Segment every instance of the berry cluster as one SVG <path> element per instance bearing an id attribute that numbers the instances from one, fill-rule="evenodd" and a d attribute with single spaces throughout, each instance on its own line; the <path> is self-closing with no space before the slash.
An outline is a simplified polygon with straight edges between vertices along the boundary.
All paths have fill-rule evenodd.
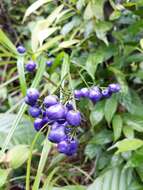
<path id="1" fill-rule="evenodd" d="M 37 89 L 31 88 L 27 90 L 27 93 L 25 98 L 25 102 L 30 106 L 28 112 L 34 119 L 35 117 L 34 126 L 35 130 L 37 131 L 41 130 L 47 126 L 50 126 L 50 131 L 48 135 L 48 139 L 52 142 L 57 144 L 57 148 L 59 152 L 64 154 L 70 156 L 76 153 L 78 147 L 78 143 L 74 136 L 75 136 L 77 129 L 77 128 L 81 123 L 81 115 L 79 111 L 75 111 L 71 102 L 69 102 L 64 105 L 58 101 L 58 100 L 57 96 L 53 95 L 49 95 L 44 98 L 42 105 L 38 105 L 40 95 Z"/>
<path id="2" fill-rule="evenodd" d="M 34 72 L 36 70 L 37 64 L 32 60 L 28 61 L 28 62 L 25 67 L 26 71 L 30 72 Z M 23 54 L 27 51 L 26 50 L 22 45 L 19 45 L 17 48 L 18 53 Z M 48 60 L 46 63 L 47 66 L 50 67 L 52 66 L 53 62 L 52 60 Z"/>
<path id="3" fill-rule="evenodd" d="M 83 88 L 79 90 L 75 90 L 74 93 L 75 98 L 78 100 L 82 98 L 89 98 L 94 104 L 99 101 L 105 98 L 107 98 L 112 97 L 110 96 L 114 93 L 116 93 L 120 91 L 120 85 L 116 83 L 112 83 L 114 84 L 110 84 L 109 86 L 102 90 L 96 86 L 91 88 L 92 89 L 84 88 Z"/>

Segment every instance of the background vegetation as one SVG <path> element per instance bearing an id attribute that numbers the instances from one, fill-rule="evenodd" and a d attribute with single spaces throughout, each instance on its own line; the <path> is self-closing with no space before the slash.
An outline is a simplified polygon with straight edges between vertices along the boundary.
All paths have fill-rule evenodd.
<path id="1" fill-rule="evenodd" d="M 36 1 L 30 0 L 1 0 L 0 5 L 0 113 L 0 187 L 1 190 L 9 189 L 58 190 L 135 190 L 143 190 L 143 104 L 142 100 L 143 96 L 143 6 L 143 0 L 40 0 Z M 27 107 L 23 102 L 26 90 L 32 85 L 40 90 L 42 96 L 44 96 L 49 92 L 58 94 L 63 80 L 65 81 L 64 92 L 69 91 L 69 80 L 65 75 L 70 72 L 70 84 L 73 89 L 95 85 L 106 86 L 111 83 L 116 82 L 120 83 L 121 87 L 121 92 L 104 101 L 104 100 L 94 105 L 90 101 L 84 100 L 77 102 L 77 106 L 84 115 L 85 120 L 80 129 L 78 137 L 80 141 L 80 146 L 77 154 L 72 157 L 66 157 L 58 153 L 54 145 L 48 142 L 46 137 L 40 133 L 36 133 L 33 128 L 32 120 L 27 114 Z M 30 59 L 37 61 L 38 67 L 36 73 L 30 74 L 24 71 L 24 64 Z M 19 55 L 16 50 L 17 44 L 24 44 L 27 50 L 25 57 Z M 51 59 L 55 61 L 51 68 L 45 68 L 45 61 Z"/>

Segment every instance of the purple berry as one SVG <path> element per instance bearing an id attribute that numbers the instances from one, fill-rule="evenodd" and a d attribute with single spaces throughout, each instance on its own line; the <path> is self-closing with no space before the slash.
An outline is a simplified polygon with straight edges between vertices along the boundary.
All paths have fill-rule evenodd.
<path id="1" fill-rule="evenodd" d="M 114 83 L 112 84 L 111 84 L 108 86 L 111 93 L 115 93 L 120 91 L 121 88 L 119 84 L 118 83 Z"/>
<path id="2" fill-rule="evenodd" d="M 37 101 L 38 97 L 39 99 L 39 95 L 40 95 L 38 90 L 34 88 L 31 88 L 27 90 L 27 96 L 29 99 L 29 100 L 33 101 Z"/>
<path id="3" fill-rule="evenodd" d="M 49 60 L 47 62 L 46 60 L 46 65 L 49 67 L 51 67 L 53 63 L 53 61 Z"/>
<path id="4" fill-rule="evenodd" d="M 52 126 L 52 128 L 48 136 L 48 138 L 51 142 L 56 143 L 58 143 L 65 139 L 66 139 L 65 127 L 63 126 L 58 126 L 54 128 Z"/>
<path id="5" fill-rule="evenodd" d="M 68 155 L 66 156 L 71 156 L 77 152 L 78 144 L 77 140 L 73 139 L 69 141 L 66 139 L 62 141 L 58 144 L 58 148 L 57 146 L 59 152 Z"/>
<path id="6" fill-rule="evenodd" d="M 32 100 L 26 96 L 24 99 L 25 103 L 31 106 L 33 106 L 37 103 L 36 102 L 35 100 Z"/>
<path id="7" fill-rule="evenodd" d="M 45 97 L 43 102 L 45 107 L 47 108 L 54 105 L 58 103 L 57 98 L 57 97 L 53 95 L 50 95 Z"/>
<path id="8" fill-rule="evenodd" d="M 102 95 L 98 87 L 96 87 L 92 88 L 89 92 L 89 99 L 94 103 L 98 101 L 102 98 Z"/>
<path id="9" fill-rule="evenodd" d="M 83 88 L 79 91 L 81 91 L 81 96 L 84 97 L 88 97 L 89 96 L 89 92 L 88 88 Z"/>
<path id="10" fill-rule="evenodd" d="M 75 90 L 74 92 L 74 96 L 76 99 L 80 99 L 82 96 L 82 94 L 80 90 Z"/>
<path id="11" fill-rule="evenodd" d="M 76 153 L 78 148 L 78 144 L 77 140 L 73 139 L 70 141 L 69 149 L 67 153 L 66 154 L 67 156 L 71 156 Z"/>
<path id="12" fill-rule="evenodd" d="M 36 131 L 38 131 L 43 127 L 43 123 L 41 118 L 36 118 L 34 122 L 34 127 Z"/>
<path id="13" fill-rule="evenodd" d="M 29 111 L 29 114 L 33 117 L 38 117 L 41 113 L 41 109 L 36 107 L 30 107 L 28 113 Z"/>
<path id="14" fill-rule="evenodd" d="M 25 67 L 28 72 L 32 72 L 35 71 L 36 67 L 36 63 L 35 62 L 31 60 L 31 61 L 28 62 Z"/>
<path id="15" fill-rule="evenodd" d="M 101 94 L 102 92 L 102 97 L 105 98 L 107 98 L 111 96 L 112 94 L 109 89 L 108 86 L 106 89 L 102 90 Z"/>
<path id="16" fill-rule="evenodd" d="M 68 102 L 66 105 L 66 108 L 69 110 L 73 110 L 74 109 L 73 106 L 72 102 Z"/>
<path id="17" fill-rule="evenodd" d="M 79 126 L 81 122 L 81 115 L 79 111 L 70 110 L 67 114 L 66 117 L 67 122 L 71 125 L 74 126 Z"/>
<path id="18" fill-rule="evenodd" d="M 59 103 L 60 104 L 56 104 L 54 105 L 49 107 L 46 111 L 46 113 L 49 119 L 53 120 L 57 120 L 64 119 L 66 114 L 66 110 L 64 106 L 63 105 Z"/>
<path id="19" fill-rule="evenodd" d="M 26 51 L 26 49 L 21 45 L 20 44 L 17 48 L 17 50 L 20 54 L 24 54 Z"/>

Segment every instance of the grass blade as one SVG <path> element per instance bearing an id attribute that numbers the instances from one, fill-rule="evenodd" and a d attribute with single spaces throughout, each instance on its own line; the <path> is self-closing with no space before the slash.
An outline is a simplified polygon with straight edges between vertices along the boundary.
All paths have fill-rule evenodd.
<path id="1" fill-rule="evenodd" d="M 26 82 L 24 68 L 24 57 L 23 56 L 19 56 L 17 62 L 17 66 L 19 77 L 20 85 L 23 96 L 27 95 L 26 94 L 27 87 Z"/>

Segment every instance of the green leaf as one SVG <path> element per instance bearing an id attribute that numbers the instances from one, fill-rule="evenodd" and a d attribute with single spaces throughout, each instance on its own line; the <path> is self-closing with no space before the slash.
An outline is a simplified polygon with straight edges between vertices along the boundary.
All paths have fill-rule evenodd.
<path id="1" fill-rule="evenodd" d="M 0 187 L 1 187 L 6 183 L 7 179 L 8 176 L 11 170 L 9 169 L 0 169 Z"/>
<path id="2" fill-rule="evenodd" d="M 86 148 L 85 146 L 85 152 L 84 150 L 85 155 L 89 157 L 91 159 L 92 159 L 101 152 L 101 149 L 99 145 L 93 144 L 87 144 Z"/>
<path id="3" fill-rule="evenodd" d="M 125 139 L 117 142 L 113 147 L 113 148 L 116 147 L 118 148 L 118 151 L 115 153 L 119 153 L 123 152 L 135 150 L 141 147 L 142 145 L 143 147 L 143 141 L 139 139 L 134 138 L 132 139 Z"/>
<path id="4" fill-rule="evenodd" d="M 113 138 L 112 132 L 106 129 L 105 129 L 100 132 L 94 135 L 94 136 L 90 141 L 89 143 L 93 144 L 104 145 L 102 144 L 107 144 L 111 142 L 112 142 Z"/>
<path id="5" fill-rule="evenodd" d="M 90 121 L 92 125 L 93 126 L 97 125 L 101 120 L 102 122 L 102 120 L 104 116 L 104 102 L 100 102 L 96 104 L 95 107 L 91 112 L 90 117 Z"/>
<path id="6" fill-rule="evenodd" d="M 1 46 L 5 47 L 5 48 L 16 55 L 18 54 L 15 46 L 14 45 L 5 34 L 0 28 L 0 42 Z"/>
<path id="7" fill-rule="evenodd" d="M 50 145 L 52 145 L 50 141 L 47 140 L 47 138 L 46 136 L 43 148 L 41 155 L 40 160 L 38 167 L 37 173 L 35 179 L 32 189 L 35 190 L 39 190 L 39 185 L 41 180 L 42 174 L 43 171 L 45 166 L 48 155 L 52 146 Z"/>
<path id="8" fill-rule="evenodd" d="M 105 0 L 93 0 L 92 3 L 92 7 L 93 13 L 96 19 L 100 20 L 104 20 L 104 12 L 103 11 Z"/>
<path id="9" fill-rule="evenodd" d="M 68 48 L 75 44 L 76 44 L 80 41 L 75 39 L 74 40 L 70 40 L 62 42 L 59 44 L 59 48 Z"/>
<path id="10" fill-rule="evenodd" d="M 83 16 L 85 20 L 91 20 L 89 19 L 93 18 L 94 14 L 93 13 L 92 6 L 92 2 L 89 2 L 87 5 L 87 6 L 84 12 L 84 16 Z"/>
<path id="11" fill-rule="evenodd" d="M 27 95 L 26 94 L 27 88 L 25 77 L 25 74 L 24 69 L 25 71 L 24 64 L 24 57 L 23 56 L 19 56 L 17 60 L 17 66 L 19 77 L 20 85 L 23 96 Z"/>
<path id="12" fill-rule="evenodd" d="M 122 119 L 120 115 L 115 115 L 113 118 L 112 123 L 114 135 L 114 139 L 115 141 L 120 138 L 122 130 L 123 124 L 123 123 Z"/>
<path id="13" fill-rule="evenodd" d="M 124 114 L 123 119 L 125 124 L 131 128 L 139 132 L 143 132 L 143 117 L 129 114 Z"/>
<path id="14" fill-rule="evenodd" d="M 112 118 L 114 115 L 117 109 L 118 104 L 115 96 L 112 96 L 111 98 L 106 101 L 104 110 L 104 114 L 107 121 L 109 124 L 111 122 Z"/>
<path id="15" fill-rule="evenodd" d="M 50 189 L 53 190 L 86 190 L 86 188 L 84 186 L 76 185 L 71 186 L 73 185 L 69 186 L 71 185 L 67 186 L 66 186 L 59 188 L 61 187 L 57 188 L 57 187 Z"/>
<path id="16" fill-rule="evenodd" d="M 19 167 L 24 164 L 24 162 L 28 159 L 29 153 L 29 149 L 27 145 L 16 145 L 15 147 L 8 151 L 7 156 L 7 158 L 11 168 L 15 169 Z"/>
<path id="17" fill-rule="evenodd" d="M 33 127 L 33 123 L 30 121 L 26 119 L 28 118 L 22 117 L 19 123 L 18 122 L 18 127 L 17 129 L 13 135 L 9 143 L 7 148 L 13 148 L 15 145 L 22 144 L 30 145 L 36 133 L 36 132 Z M 2 145 L 5 140 L 7 136 L 7 135 L 11 128 L 11 124 L 16 120 L 17 116 L 16 114 L 0 114 L 0 144 Z M 43 139 L 42 135 L 38 143 L 39 145 Z"/>
<path id="18" fill-rule="evenodd" d="M 11 139 L 18 125 L 21 120 L 23 115 L 26 110 L 27 106 L 25 103 L 23 103 L 14 121 L 12 122 L 10 130 L 8 132 L 7 136 L 4 141 L 2 148 L 2 152 L 6 152 L 4 151 L 6 150 L 8 145 L 9 145 Z M 36 88 L 40 82 L 42 77 L 45 70 L 45 59 L 43 58 L 42 57 L 39 63 L 39 67 L 35 77 L 33 81 L 31 86 L 32 88 Z"/>
<path id="19" fill-rule="evenodd" d="M 121 190 L 126 190 L 129 185 L 130 185 L 132 178 L 132 173 L 131 175 L 132 170 L 130 169 L 125 171 L 121 168 L 123 167 L 117 167 L 115 168 L 114 168 L 108 171 L 101 175 L 97 178 L 95 180 L 92 184 L 88 186 L 87 190 L 118 190 L 116 189 Z M 128 175 L 128 179 L 127 177 Z"/>
<path id="20" fill-rule="evenodd" d="M 34 29 L 33 28 L 31 43 L 32 48 L 33 52 L 36 52 L 39 46 L 39 33 L 41 33 L 43 31 L 47 30 L 47 27 L 48 29 L 50 25 L 53 24 L 53 23 L 56 19 L 58 14 L 62 11 L 63 7 L 63 5 L 58 6 L 50 15 L 49 15 L 47 19 L 42 20 L 38 21 Z M 46 33 L 47 35 L 47 32 Z"/>
<path id="21" fill-rule="evenodd" d="M 101 22 L 102 21 L 98 22 L 95 24 L 95 29 L 97 38 L 103 41 L 104 41 L 105 44 L 108 45 L 108 41 L 106 35 L 106 34 L 112 27 L 112 23 L 103 21 Z"/>
<path id="22" fill-rule="evenodd" d="M 31 5 L 30 5 L 26 11 L 24 16 L 23 21 L 24 22 L 28 16 L 31 16 L 29 15 L 35 12 L 35 11 L 43 5 L 47 3 L 53 1 L 51 0 L 38 0 L 35 2 Z"/>
<path id="23" fill-rule="evenodd" d="M 129 126 L 124 126 L 123 128 L 123 132 L 125 136 L 125 137 L 130 138 L 134 138 L 134 132 L 133 128 L 132 128 Z"/>

